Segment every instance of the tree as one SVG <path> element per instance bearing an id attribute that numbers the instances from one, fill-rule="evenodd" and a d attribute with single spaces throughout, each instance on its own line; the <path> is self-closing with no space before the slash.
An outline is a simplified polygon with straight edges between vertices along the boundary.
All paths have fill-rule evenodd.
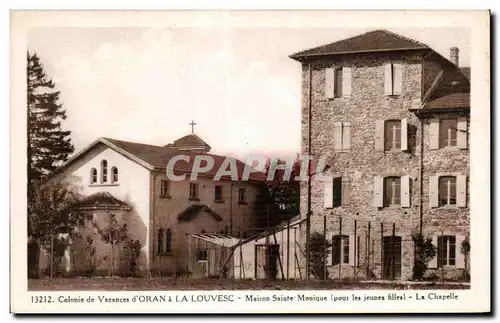
<path id="1" fill-rule="evenodd" d="M 106 243 L 111 245 L 111 272 L 110 276 L 115 276 L 115 246 L 125 243 L 129 239 L 127 233 L 127 223 L 124 221 L 120 221 L 115 214 L 109 213 L 109 220 L 107 224 L 104 228 L 100 228 L 95 222 L 93 223 L 102 241 Z"/>
<path id="2" fill-rule="evenodd" d="M 468 281 L 470 280 L 469 265 L 468 267 L 469 260 L 469 256 L 471 248 L 470 243 L 468 238 L 467 238 L 463 240 L 460 247 L 460 251 L 464 256 L 464 276 L 463 278 Z"/>
<path id="3" fill-rule="evenodd" d="M 301 163 L 297 155 L 297 157 L 292 164 L 290 178 L 285 178 L 285 169 L 276 169 L 275 173 L 272 179 L 266 181 L 264 185 L 260 188 L 255 206 L 255 210 L 257 221 L 256 227 L 262 228 L 276 225 L 300 213 L 299 205 L 300 199 L 300 182 L 294 179 L 300 174 Z M 267 160 L 264 172 L 267 177 L 271 170 L 271 160 Z M 285 164 L 285 161 L 279 159 L 275 162 L 279 165 Z"/>
<path id="4" fill-rule="evenodd" d="M 84 224 L 89 215 L 78 208 L 82 200 L 82 196 L 66 180 L 54 180 L 40 185 L 36 185 L 28 202 L 28 232 L 29 242 L 28 249 L 33 257 L 28 257 L 28 268 L 31 276 L 38 271 L 38 260 L 37 253 L 40 246 L 51 254 L 51 259 L 52 267 L 57 266 L 57 260 L 54 256 L 54 250 L 59 251 L 55 254 L 60 255 L 60 250 L 64 251 L 70 240 L 62 235 L 70 235 L 74 233 L 75 228 Z"/>
<path id="5" fill-rule="evenodd" d="M 316 233 L 311 234 L 310 241 L 310 256 L 309 260 L 310 266 L 313 272 L 319 279 L 324 280 L 328 277 L 325 274 L 325 269 L 327 265 L 327 261 L 329 252 L 332 247 L 332 244 L 330 240 L 326 239 L 322 233 L 314 232 Z"/>
<path id="6" fill-rule="evenodd" d="M 414 244 L 414 261 L 413 274 L 412 278 L 415 280 L 423 280 L 425 273 L 427 270 L 429 261 L 435 257 L 437 253 L 437 248 L 433 245 L 431 237 L 425 237 L 420 233 L 413 233 L 412 237 Z"/>
<path id="7" fill-rule="evenodd" d="M 34 188 L 34 183 L 40 180 L 42 176 L 54 170 L 62 162 L 66 161 L 69 155 L 74 152 L 74 147 L 69 136 L 71 132 L 62 130 L 62 123 L 66 118 L 66 111 L 59 102 L 60 91 L 54 91 L 55 85 L 53 81 L 49 79 L 39 58 L 36 53 L 27 52 L 27 161 L 28 183 L 28 196 L 32 195 Z"/>

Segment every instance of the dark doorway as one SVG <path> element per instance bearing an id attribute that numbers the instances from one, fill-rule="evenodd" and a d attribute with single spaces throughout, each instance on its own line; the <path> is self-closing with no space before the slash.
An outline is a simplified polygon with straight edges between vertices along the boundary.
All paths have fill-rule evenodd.
<path id="1" fill-rule="evenodd" d="M 401 262 L 402 244 L 402 240 L 400 236 L 387 236 L 383 238 L 383 259 L 382 278 L 387 279 L 401 279 L 401 268 L 402 264 Z"/>

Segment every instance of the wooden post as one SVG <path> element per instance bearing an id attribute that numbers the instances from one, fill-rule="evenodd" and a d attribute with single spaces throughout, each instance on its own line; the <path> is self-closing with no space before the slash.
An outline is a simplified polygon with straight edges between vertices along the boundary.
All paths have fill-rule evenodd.
<path id="1" fill-rule="evenodd" d="M 367 237 L 366 245 L 367 263 L 366 274 L 366 278 L 367 280 L 370 276 L 370 266 L 371 242 L 371 236 L 370 238 L 371 232 L 371 222 L 368 222 Z"/>
<path id="2" fill-rule="evenodd" d="M 193 264 L 192 251 L 192 237 L 188 235 L 187 234 L 188 240 L 188 256 L 189 260 L 188 261 L 188 274 L 192 276 L 189 278 L 193 278 L 192 275 L 193 277 L 192 262 Z"/>
<path id="3" fill-rule="evenodd" d="M 385 278 L 384 255 L 384 235 L 384 228 L 383 223 L 380 223 L 380 227 L 381 233 L 380 231 L 381 243 L 381 253 L 380 257 L 381 261 L 381 279 Z"/>
<path id="4" fill-rule="evenodd" d="M 395 259 L 396 261 L 395 244 L 395 223 L 393 223 L 392 228 L 392 266 L 392 279 L 395 280 L 396 276 L 395 277 L 396 264 Z"/>
<path id="5" fill-rule="evenodd" d="M 326 262 L 328 257 L 327 246 L 326 224 L 327 223 L 326 214 L 325 212 L 323 219 L 323 227 L 324 251 L 324 258 L 325 256 L 323 263 L 323 281 L 326 281 L 327 273 L 327 264 Z"/>
<path id="6" fill-rule="evenodd" d="M 354 223 L 354 263 L 353 261 L 355 269 L 356 268 L 358 261 L 358 249 L 359 247 L 357 243 L 357 221 L 355 218 Z"/>
<path id="7" fill-rule="evenodd" d="M 289 278 L 289 264 L 290 256 L 289 258 L 290 250 L 290 219 L 288 219 L 287 222 L 287 253 L 286 260 L 287 266 L 286 271 L 286 275 L 287 281 Z"/>
<path id="8" fill-rule="evenodd" d="M 50 279 L 53 279 L 54 265 L 54 236 L 52 232 L 51 234 L 51 242 L 50 259 Z"/>
<path id="9" fill-rule="evenodd" d="M 340 246 L 341 250 L 339 252 L 339 257 L 342 257 L 343 245 L 342 228 L 342 216 L 340 216 L 339 221 L 339 230 Z M 340 281 L 341 277 L 341 270 L 343 259 L 341 258 L 339 262 L 338 274 L 339 274 L 338 278 Z"/>
<path id="10" fill-rule="evenodd" d="M 444 283 L 444 274 L 443 255 L 443 248 L 445 248 L 444 238 L 444 234 L 442 229 L 441 234 L 441 248 L 438 248 L 440 253 L 438 258 L 440 261 L 442 263 L 437 265 L 441 266 L 441 284 L 443 287 Z M 439 241 L 438 244 L 439 246 Z"/>

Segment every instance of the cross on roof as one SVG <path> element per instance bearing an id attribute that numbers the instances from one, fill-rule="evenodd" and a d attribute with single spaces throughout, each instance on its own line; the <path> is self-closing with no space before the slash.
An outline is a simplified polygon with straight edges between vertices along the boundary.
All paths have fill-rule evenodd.
<path id="1" fill-rule="evenodd" d="M 194 134 L 194 127 L 196 124 L 193 119 L 192 122 L 188 125 L 191 125 L 192 130 L 192 134 Z"/>

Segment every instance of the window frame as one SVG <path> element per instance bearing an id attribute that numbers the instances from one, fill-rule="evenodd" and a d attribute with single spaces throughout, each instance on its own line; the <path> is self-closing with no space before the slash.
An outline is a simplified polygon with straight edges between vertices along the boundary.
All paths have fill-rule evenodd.
<path id="1" fill-rule="evenodd" d="M 343 235 L 333 235 L 332 238 L 332 266 L 350 264 L 350 247 L 351 249 L 349 235 Z M 337 252 L 338 254 L 338 263 L 337 260 Z M 339 245 L 336 245 L 337 241 Z"/>
<path id="2" fill-rule="evenodd" d="M 223 185 L 220 184 L 216 184 L 214 188 L 214 201 L 217 202 L 222 202 L 224 201 L 223 194 Z"/>
<path id="3" fill-rule="evenodd" d="M 384 151 L 401 151 L 402 141 L 402 120 L 394 119 L 384 120 Z M 388 139 L 388 133 L 391 132 L 392 139 L 390 142 Z M 391 129 L 388 129 L 390 125 L 392 125 Z M 392 147 L 389 147 L 389 143 L 390 145 Z M 399 133 L 399 138 L 398 136 Z"/>
<path id="4" fill-rule="evenodd" d="M 166 179 L 161 179 L 160 182 L 160 197 L 170 197 L 170 181 Z"/>
<path id="5" fill-rule="evenodd" d="M 91 167 L 90 174 L 90 184 L 94 184 L 98 183 L 98 173 L 96 168 L 94 166 L 92 169 Z"/>
<path id="6" fill-rule="evenodd" d="M 238 203 L 241 204 L 247 204 L 247 189 L 245 188 L 239 188 L 238 193 Z"/>
<path id="7" fill-rule="evenodd" d="M 456 207 L 457 205 L 457 176 L 450 175 L 438 176 L 438 206 L 443 207 Z M 448 181 L 443 185 L 447 185 L 445 198 L 442 195 L 443 191 L 442 186 L 444 181 Z M 441 202 L 446 199 L 446 204 Z M 454 197 L 452 194 L 452 190 L 454 190 Z M 454 203 L 450 202 L 454 199 Z"/>
<path id="8" fill-rule="evenodd" d="M 190 183 L 189 190 L 189 199 L 192 200 L 199 200 L 199 183 Z M 194 191 L 194 195 L 193 193 Z"/>
<path id="9" fill-rule="evenodd" d="M 458 145 L 458 117 L 448 117 L 444 118 L 439 118 L 439 128 L 438 141 L 440 149 L 447 148 L 456 148 Z M 446 126 L 446 135 L 443 135 L 445 131 L 444 129 L 445 127 L 444 123 L 450 122 L 450 120 L 454 124 Z"/>
<path id="10" fill-rule="evenodd" d="M 387 176 L 383 178 L 383 207 L 397 207 L 401 206 L 401 176 Z M 392 181 L 391 186 L 391 191 L 390 202 L 387 201 L 389 201 L 388 190 L 388 185 L 389 187 L 388 181 Z M 399 192 L 399 196 L 395 196 L 397 192 Z M 397 201 L 397 203 L 394 202 Z"/>
<path id="11" fill-rule="evenodd" d="M 163 243 L 164 233 L 165 230 L 163 228 L 159 228 L 157 232 L 157 245 L 158 243 L 157 249 L 157 253 L 159 254 L 163 254 L 164 252 L 164 247 Z"/>
<path id="12" fill-rule="evenodd" d="M 438 246 L 437 254 L 438 252 L 437 258 L 438 256 L 437 267 L 439 268 L 452 266 L 456 266 L 457 262 L 457 241 L 456 236 L 452 235 L 443 235 L 438 237 Z M 444 246 L 444 249 L 441 248 Z M 453 258 L 452 256 L 453 253 Z"/>
<path id="13" fill-rule="evenodd" d="M 332 181 L 332 197 L 333 201 L 332 202 L 332 207 L 334 208 L 343 206 L 342 205 L 342 196 L 343 184 L 342 177 L 334 177 Z M 338 187 L 335 186 L 337 185 Z"/>
<path id="14" fill-rule="evenodd" d="M 101 161 L 101 183 L 107 183 L 108 181 L 108 163 L 105 159 Z"/>
<path id="15" fill-rule="evenodd" d="M 169 227 L 165 232 L 165 253 L 168 254 L 172 253 L 172 231 Z"/>
<path id="16" fill-rule="evenodd" d="M 115 166 L 114 165 L 111 169 L 111 183 L 113 183 L 114 184 L 119 182 L 119 175 L 118 168 Z M 115 178 L 116 176 L 116 180 Z"/>
<path id="17" fill-rule="evenodd" d="M 197 258 L 196 258 L 198 263 L 208 263 L 208 249 L 197 249 Z M 206 256 L 202 257 L 201 257 L 199 256 L 203 254 Z M 200 259 L 203 258 L 205 259 Z"/>
<path id="18" fill-rule="evenodd" d="M 334 69 L 334 98 L 342 98 L 343 96 L 343 68 L 341 67 L 337 67 L 335 68 Z"/>

